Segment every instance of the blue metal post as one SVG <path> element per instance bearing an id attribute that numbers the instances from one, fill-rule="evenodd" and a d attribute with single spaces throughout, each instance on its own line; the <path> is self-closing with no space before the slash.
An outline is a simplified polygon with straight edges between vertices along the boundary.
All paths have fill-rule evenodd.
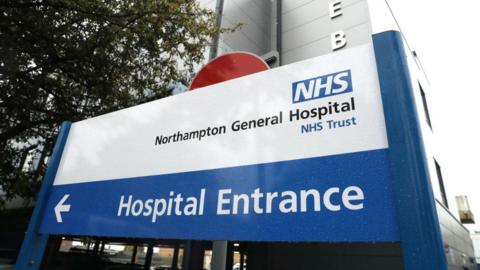
<path id="1" fill-rule="evenodd" d="M 413 88 L 408 67 L 405 50 L 401 34 L 396 31 L 389 31 L 373 35 L 374 46 L 386 123 L 389 146 L 390 167 L 392 178 L 392 185 L 394 192 L 399 222 L 399 228 L 404 261 L 404 266 L 406 270 L 428 269 L 437 270 L 447 269 L 447 263 L 441 235 L 439 222 L 429 175 L 427 159 L 423 143 L 422 135 L 419 123 L 418 113 L 416 109 Z"/>
<path id="2" fill-rule="evenodd" d="M 47 169 L 30 221 L 16 264 L 15 269 L 19 270 L 30 269 L 39 269 L 48 239 L 48 235 L 38 233 L 39 228 L 45 209 L 44 209 L 52 186 L 54 181 L 61 158 L 71 125 L 71 122 L 64 122 L 61 127 L 60 132 L 57 138 L 52 154 L 48 163 Z"/>

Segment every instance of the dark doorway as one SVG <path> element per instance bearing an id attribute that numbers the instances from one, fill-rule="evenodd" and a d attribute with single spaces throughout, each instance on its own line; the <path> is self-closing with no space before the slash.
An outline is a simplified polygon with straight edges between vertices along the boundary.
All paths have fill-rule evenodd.
<path id="1" fill-rule="evenodd" d="M 248 242 L 233 242 L 233 264 L 226 269 L 239 270 L 303 270 L 320 269 L 337 270 L 354 269 L 363 270 L 388 269 L 390 270 L 403 269 L 402 255 L 400 244 L 396 243 L 282 243 Z"/>

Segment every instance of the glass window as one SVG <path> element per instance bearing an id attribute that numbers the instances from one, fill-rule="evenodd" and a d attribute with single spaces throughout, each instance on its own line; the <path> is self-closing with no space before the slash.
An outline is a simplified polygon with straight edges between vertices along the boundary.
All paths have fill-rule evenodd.
<path id="1" fill-rule="evenodd" d="M 432 130 L 431 118 L 430 120 L 430 118 L 428 106 L 426 98 L 425 93 L 420 83 L 419 82 L 419 87 L 422 99 L 423 106 L 426 119 L 427 123 Z"/>
<path id="2" fill-rule="evenodd" d="M 438 180 L 442 198 L 442 202 L 448 209 L 449 207 L 447 199 L 446 192 L 442 175 L 441 168 L 437 161 L 434 159 L 435 166 Z"/>

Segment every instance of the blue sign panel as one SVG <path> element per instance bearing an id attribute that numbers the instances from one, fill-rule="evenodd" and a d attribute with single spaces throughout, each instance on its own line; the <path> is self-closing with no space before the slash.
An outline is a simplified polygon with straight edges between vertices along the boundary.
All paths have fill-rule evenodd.
<path id="1" fill-rule="evenodd" d="M 187 239 L 276 241 L 395 241 L 399 239 L 392 195 L 389 185 L 387 149 L 364 152 L 255 165 L 117 180 L 53 186 L 47 211 L 40 229 L 42 233 L 57 234 L 112 236 Z"/>

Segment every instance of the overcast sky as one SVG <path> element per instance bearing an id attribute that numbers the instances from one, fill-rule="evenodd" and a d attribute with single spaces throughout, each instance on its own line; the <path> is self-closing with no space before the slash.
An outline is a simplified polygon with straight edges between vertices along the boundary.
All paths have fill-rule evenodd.
<path id="1" fill-rule="evenodd" d="M 480 120 L 480 88 L 475 80 L 480 77 L 480 30 L 480 1 L 474 0 L 441 1 L 427 0 L 418 1 L 410 0 L 388 0 L 412 49 L 416 51 L 422 63 L 431 84 L 429 104 L 436 143 L 450 205 L 452 212 L 457 212 L 455 200 L 455 195 L 467 195 L 477 224 L 468 228 L 480 231 Z"/>

